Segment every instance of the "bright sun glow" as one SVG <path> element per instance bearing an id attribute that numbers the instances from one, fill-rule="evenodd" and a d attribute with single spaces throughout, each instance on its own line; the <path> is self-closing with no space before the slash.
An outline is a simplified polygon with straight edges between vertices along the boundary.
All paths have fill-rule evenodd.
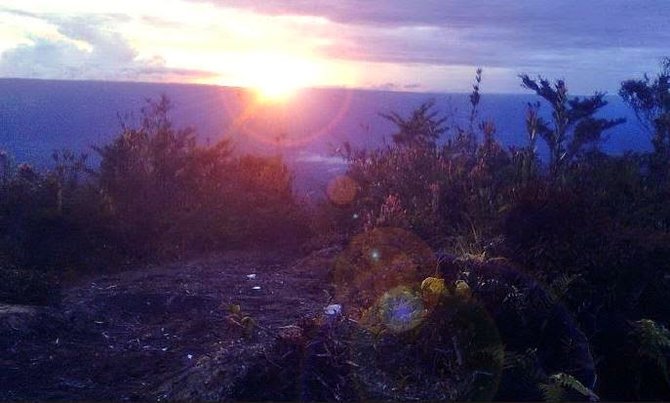
<path id="1" fill-rule="evenodd" d="M 244 86 L 253 89 L 257 94 L 259 101 L 266 102 L 284 102 L 302 88 L 312 86 L 318 83 L 320 76 L 317 62 L 304 57 L 275 54 L 257 54 L 249 57 L 245 64 L 242 81 Z"/>

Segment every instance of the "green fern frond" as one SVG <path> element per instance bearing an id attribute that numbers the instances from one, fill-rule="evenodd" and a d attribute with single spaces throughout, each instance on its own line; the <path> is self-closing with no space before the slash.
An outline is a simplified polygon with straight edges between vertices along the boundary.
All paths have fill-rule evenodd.
<path id="1" fill-rule="evenodd" d="M 519 368 L 525 368 L 532 367 L 535 363 L 537 359 L 537 348 L 531 348 L 533 349 L 528 349 L 524 352 L 520 353 L 513 351 L 507 351 L 505 356 L 504 365 L 504 369 Z"/>
<path id="2" fill-rule="evenodd" d="M 544 383 L 539 386 L 543 394 L 544 400 L 548 402 L 555 402 L 562 401 L 564 397 L 565 391 L 563 387 L 556 383 L 553 382 L 549 383 Z"/>
<path id="3" fill-rule="evenodd" d="M 550 376 L 549 378 L 549 382 L 540 384 L 540 388 L 546 401 L 560 401 L 566 396 L 566 392 L 571 390 L 579 393 L 584 396 L 589 398 L 590 401 L 598 401 L 599 397 L 590 389 L 582 384 L 579 380 L 568 374 L 564 373 L 558 373 Z"/>
<path id="4" fill-rule="evenodd" d="M 559 277 L 552 281 L 549 287 L 549 293 L 551 296 L 552 302 L 556 303 L 562 299 L 569 291 L 571 286 L 580 276 L 579 274 L 573 275 L 563 274 L 559 276 Z"/>
<path id="5" fill-rule="evenodd" d="M 632 323 L 634 327 L 632 334 L 637 339 L 638 345 L 638 354 L 654 362 L 661 371 L 666 382 L 670 385 L 670 380 L 668 374 L 667 356 L 670 352 L 670 331 L 664 326 L 649 319 L 642 319 Z"/>

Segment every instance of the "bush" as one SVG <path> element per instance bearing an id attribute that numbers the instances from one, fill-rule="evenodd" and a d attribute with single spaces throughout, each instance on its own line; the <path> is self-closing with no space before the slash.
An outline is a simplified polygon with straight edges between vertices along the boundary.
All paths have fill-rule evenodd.
<path id="1" fill-rule="evenodd" d="M 546 123 L 539 114 L 539 103 L 529 104 L 526 119 L 529 143 L 526 147 L 505 149 L 496 141 L 493 122 L 476 122 L 481 75 L 479 71 L 472 92 L 470 122 L 464 129 L 439 117 L 430 103 L 423 104 L 407 118 L 393 113 L 385 115 L 399 127 L 392 144 L 377 150 L 354 150 L 344 147 L 349 164 L 347 175 L 357 186 L 356 197 L 348 204 L 331 203 L 328 207 L 343 231 L 349 235 L 361 232 L 371 234 L 380 227 L 400 227 L 420 236 L 435 249 L 453 253 L 466 262 L 479 262 L 485 266 L 466 268 L 470 276 L 489 276 L 484 283 L 497 286 L 500 300 L 489 307 L 495 312 L 505 306 L 507 318 L 499 325 L 521 366 L 520 375 L 527 364 L 542 360 L 541 376 L 533 376 L 533 398 L 575 392 L 577 397 L 591 398 L 595 392 L 607 399 L 667 398 L 667 385 L 657 368 L 667 360 L 667 351 L 655 352 L 656 365 L 640 355 L 639 335 L 630 328 L 642 318 L 657 322 L 655 329 L 665 329 L 670 315 L 666 302 L 670 294 L 668 271 L 670 215 L 667 182 L 663 173 L 668 165 L 662 163 L 666 133 L 663 118 L 667 76 L 662 73 L 655 81 L 628 82 L 621 90 L 626 99 L 656 132 L 653 153 L 608 156 L 597 149 L 604 131 L 623 121 L 594 118 L 595 113 L 606 105 L 602 93 L 586 98 L 570 98 L 564 81 L 534 80 L 522 75 L 523 86 L 534 91 L 552 107 L 553 124 Z M 583 378 L 560 366 L 559 339 L 554 353 L 541 357 L 532 345 L 539 336 L 548 343 L 547 321 L 559 319 L 570 326 L 572 334 L 580 340 L 580 351 L 593 355 L 599 382 L 575 383 Z M 515 298 L 528 301 L 538 296 L 529 286 L 517 283 L 505 290 L 500 287 L 509 282 L 504 273 L 492 273 L 488 263 L 493 259 L 517 264 L 551 302 L 545 318 L 534 324 L 531 311 L 540 307 L 536 302 L 522 309 L 513 305 Z M 548 165 L 539 160 L 535 149 L 538 138 L 548 143 L 550 154 Z M 519 398 L 513 390 L 507 397 Z M 446 140 L 434 134 L 447 134 Z M 478 298 L 487 299 L 480 291 Z"/>
<path id="2" fill-rule="evenodd" d="M 446 141 L 438 136 L 451 131 L 446 128 L 447 121 L 435 112 L 431 102 L 423 104 L 406 120 L 397 114 L 384 115 L 398 126 L 398 132 L 393 137 L 394 143 L 382 149 L 370 151 L 353 150 L 346 145 L 344 156 L 350 162 L 347 174 L 359 188 L 358 196 L 348 208 L 361 218 L 357 230 L 368 230 L 377 226 L 395 226 L 413 231 L 435 247 L 459 247 L 464 250 L 481 251 L 494 240 L 495 229 L 500 223 L 502 209 L 506 208 L 507 198 L 517 180 L 515 154 L 504 149 L 495 138 L 496 126 L 490 121 L 476 122 L 481 74 L 478 70 L 470 99 L 472 109 L 468 126 L 464 129 L 455 124 L 450 125 L 455 135 Z"/>
<path id="3" fill-rule="evenodd" d="M 198 146 L 193 129 L 174 129 L 169 118 L 170 102 L 163 96 L 158 102 L 150 101 L 143 110 L 143 119 L 138 129 L 124 125 L 122 133 L 110 144 L 96 149 L 101 158 L 98 182 L 116 224 L 112 230 L 126 253 L 139 258 L 164 257 L 181 257 L 188 254 L 301 238 L 293 235 L 304 233 L 302 212 L 292 193 L 292 178 L 285 164 L 278 157 L 234 156 L 230 142 L 225 140 L 208 147 Z"/>
<path id="4" fill-rule="evenodd" d="M 22 269 L 2 269 L 9 288 L 43 287 L 48 278 L 36 274 L 70 274 L 102 268 L 119 267 L 129 262 L 179 258 L 192 254 L 258 245 L 279 244 L 292 247 L 309 235 L 305 212 L 292 195 L 292 176 L 280 158 L 233 154 L 229 141 L 205 147 L 197 145 L 193 129 L 175 130 L 169 118 L 170 103 L 164 96 L 159 101 L 149 101 L 142 111 L 142 119 L 137 129 L 123 123 L 121 134 L 109 144 L 95 148 L 101 159 L 99 170 L 88 169 L 85 155 L 78 156 L 69 151 L 54 152 L 54 168 L 42 173 L 25 164 L 15 165 L 7 153 L 0 153 L 0 264 Z M 7 290 L 7 300 L 15 300 Z"/>

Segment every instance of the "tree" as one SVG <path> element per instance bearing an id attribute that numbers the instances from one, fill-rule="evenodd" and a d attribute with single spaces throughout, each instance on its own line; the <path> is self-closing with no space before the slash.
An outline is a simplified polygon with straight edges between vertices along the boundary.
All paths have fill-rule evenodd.
<path id="1" fill-rule="evenodd" d="M 434 147 L 436 144 L 436 140 L 448 130 L 444 125 L 446 121 L 446 117 L 439 117 L 438 112 L 433 110 L 435 103 L 433 99 L 425 102 L 412 112 L 411 117 L 407 120 L 395 112 L 380 115 L 395 124 L 398 128 L 398 132 L 392 136 L 395 144 L 408 147 L 417 146 L 425 147 L 423 146 Z"/>
<path id="2" fill-rule="evenodd" d="M 654 153 L 652 160 L 652 169 L 663 178 L 669 177 L 670 163 L 670 57 L 665 57 L 661 63 L 661 70 L 654 79 L 645 74 L 642 80 L 633 79 L 622 82 L 619 94 L 623 99 L 634 111 L 638 119 L 651 134 Z"/>
<path id="3" fill-rule="evenodd" d="M 99 187 L 107 202 L 107 207 L 116 219 L 119 236 L 134 253 L 155 253 L 163 238 L 168 236 L 178 229 L 187 227 L 184 223 L 188 215 L 198 207 L 203 189 L 213 182 L 210 177 L 219 175 L 220 166 L 230 155 L 229 143 L 225 140 L 216 145 L 205 149 L 197 145 L 195 132 L 192 128 L 176 129 L 170 120 L 169 113 L 171 107 L 169 99 L 163 95 L 158 101 L 147 100 L 139 125 L 134 128 L 122 122 L 122 133 L 109 144 L 94 148 L 101 158 L 100 166 L 97 176 Z"/>
<path id="4" fill-rule="evenodd" d="M 547 79 L 540 77 L 535 80 L 524 74 L 519 76 L 522 81 L 522 86 L 533 91 L 549 103 L 552 109 L 552 122 L 550 126 L 544 119 L 537 117 L 533 122 L 540 137 L 544 139 L 549 148 L 549 166 L 552 177 L 557 178 L 572 160 L 589 146 L 597 145 L 602 139 L 602 133 L 606 130 L 625 122 L 625 119 L 601 119 L 593 116 L 608 103 L 604 99 L 605 93 L 596 92 L 593 96 L 581 98 L 577 97 L 569 97 L 567 86 L 563 80 L 556 80 L 553 86 Z"/>

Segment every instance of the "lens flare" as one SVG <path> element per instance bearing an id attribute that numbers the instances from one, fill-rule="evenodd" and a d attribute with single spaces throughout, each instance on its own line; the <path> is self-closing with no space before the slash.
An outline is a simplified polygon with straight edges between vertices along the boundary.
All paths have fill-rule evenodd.
<path id="1" fill-rule="evenodd" d="M 353 238 L 348 246 L 335 260 L 333 271 L 336 298 L 338 302 L 349 308 L 349 312 L 358 311 L 360 315 L 366 310 L 374 306 L 384 294 L 397 287 L 404 286 L 417 289 L 422 281 L 433 273 L 435 266 L 435 258 L 430 248 L 417 236 L 405 230 L 398 228 L 377 228 L 371 231 L 360 234 Z"/>
<path id="2" fill-rule="evenodd" d="M 426 313 L 422 299 L 417 293 L 408 287 L 400 286 L 385 293 L 380 299 L 378 303 L 379 316 L 382 323 L 387 329 L 396 332 L 403 332 L 414 328 L 421 323 L 424 318 Z"/>
<path id="3" fill-rule="evenodd" d="M 353 179 L 345 175 L 334 177 L 328 184 L 326 191 L 328 197 L 330 201 L 337 205 L 342 206 L 349 204 L 354 200 L 358 192 L 358 185 Z"/>
<path id="4" fill-rule="evenodd" d="M 311 91 L 319 91 L 312 89 L 304 89 L 298 92 L 292 97 L 283 102 L 262 102 L 255 91 L 242 89 L 240 92 L 241 110 L 235 112 L 229 130 L 232 135 L 245 137 L 262 144 L 287 148 L 304 146 L 320 138 L 331 135 L 349 112 L 353 91 L 347 90 L 333 91 L 327 101 L 317 105 L 313 104 L 312 99 L 320 98 L 311 96 Z M 311 114 L 317 117 L 313 120 L 305 119 L 305 114 Z"/>

